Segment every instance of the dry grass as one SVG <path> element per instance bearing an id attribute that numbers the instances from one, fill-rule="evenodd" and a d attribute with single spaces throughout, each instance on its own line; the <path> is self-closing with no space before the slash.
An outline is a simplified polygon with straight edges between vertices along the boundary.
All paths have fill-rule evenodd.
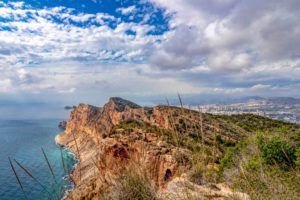
<path id="1" fill-rule="evenodd" d="M 284 199 L 287 200 L 298 199 L 300 194 L 299 187 L 300 183 L 299 178 L 293 176 L 299 174 L 299 171 L 292 172 L 288 172 L 283 174 L 276 172 L 277 169 L 272 169 L 270 168 L 265 170 L 262 168 L 260 172 L 256 171 L 251 171 L 245 170 L 242 166 L 239 170 L 240 176 L 236 177 L 235 182 L 235 187 L 241 191 L 248 193 L 252 199 L 265 199 L 280 200 Z"/>
<path id="2" fill-rule="evenodd" d="M 141 170 L 141 168 L 135 165 L 131 164 L 129 167 L 128 166 L 122 175 L 121 175 L 117 181 L 117 186 L 113 187 L 110 194 L 112 199 L 117 200 L 154 200 L 158 199 L 155 189 L 152 185 L 151 182 L 150 178 L 146 175 L 145 171 Z"/>

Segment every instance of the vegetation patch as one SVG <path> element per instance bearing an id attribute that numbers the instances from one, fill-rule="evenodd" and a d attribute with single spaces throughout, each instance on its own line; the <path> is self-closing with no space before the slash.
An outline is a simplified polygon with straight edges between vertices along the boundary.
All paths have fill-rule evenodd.
<path id="1" fill-rule="evenodd" d="M 268 164 L 275 165 L 277 164 L 281 166 L 291 166 L 295 164 L 296 158 L 296 149 L 292 146 L 289 143 L 278 136 L 275 136 L 269 139 L 265 137 L 261 136 L 258 139 L 259 148 L 260 148 L 263 160 Z"/>

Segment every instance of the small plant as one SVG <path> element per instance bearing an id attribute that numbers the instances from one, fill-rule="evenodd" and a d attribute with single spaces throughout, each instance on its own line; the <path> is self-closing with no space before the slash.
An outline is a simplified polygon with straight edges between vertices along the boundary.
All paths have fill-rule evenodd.
<path id="1" fill-rule="evenodd" d="M 181 124 L 181 125 L 185 130 L 187 127 L 187 126 L 183 118 L 180 118 L 179 120 L 179 124 Z"/>
<path id="2" fill-rule="evenodd" d="M 191 170 L 189 175 L 189 179 L 194 183 L 200 185 L 205 184 L 204 175 L 205 171 L 205 167 L 203 163 L 199 162 L 195 164 L 194 165 Z"/>
<path id="3" fill-rule="evenodd" d="M 217 135 L 216 138 L 216 142 L 219 144 L 223 144 L 224 142 L 221 136 L 222 135 Z"/>
<path id="4" fill-rule="evenodd" d="M 174 157 L 175 155 L 175 159 L 179 164 L 186 165 L 190 164 L 191 160 L 190 159 L 190 154 L 189 156 L 188 152 L 183 151 L 179 150 L 177 152 L 176 150 Z"/>

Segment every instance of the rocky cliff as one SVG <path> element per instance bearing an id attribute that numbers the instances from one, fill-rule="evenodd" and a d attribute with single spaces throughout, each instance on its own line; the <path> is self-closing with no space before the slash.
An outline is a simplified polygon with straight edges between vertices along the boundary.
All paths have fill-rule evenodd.
<path id="1" fill-rule="evenodd" d="M 220 199 L 229 198 L 234 196 L 242 199 L 249 198 L 245 194 L 234 192 L 225 184 L 213 184 L 208 181 L 191 182 L 186 174 L 191 168 L 193 159 L 192 152 L 203 152 L 208 149 L 209 153 L 201 158 L 209 160 L 207 164 L 213 169 L 227 146 L 233 145 L 248 134 L 242 129 L 237 126 L 219 121 L 201 113 L 181 108 L 167 106 L 143 107 L 129 101 L 115 97 L 102 107 L 81 104 L 72 111 L 64 132 L 57 136 L 56 142 L 67 147 L 76 154 L 79 162 L 71 176 L 76 188 L 66 197 L 72 199 L 101 199 L 104 193 L 110 193 L 117 184 L 127 166 L 134 166 L 138 169 L 142 169 L 145 176 L 149 177 L 151 184 L 156 192 L 163 199 L 184 199 L 185 190 L 195 199 L 203 197 Z"/>

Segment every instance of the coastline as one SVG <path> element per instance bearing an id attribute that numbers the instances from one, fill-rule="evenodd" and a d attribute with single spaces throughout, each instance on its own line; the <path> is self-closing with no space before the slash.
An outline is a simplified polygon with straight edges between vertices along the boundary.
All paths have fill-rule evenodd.
<path id="1" fill-rule="evenodd" d="M 67 149 L 72 153 L 76 161 L 76 162 L 69 176 L 70 181 L 73 183 L 73 188 L 66 193 L 64 199 L 79 199 L 83 192 L 85 192 L 92 182 L 91 180 L 98 176 L 98 172 L 94 172 L 94 164 L 92 160 L 97 157 L 97 151 L 96 146 L 94 142 L 91 138 L 87 137 L 83 134 L 76 134 L 76 143 L 73 136 L 68 128 L 63 132 L 62 132 L 55 137 L 55 140 L 57 144 Z"/>
<path id="2" fill-rule="evenodd" d="M 71 171 L 62 178 L 66 179 L 71 184 L 71 188 L 65 191 L 61 199 L 63 200 L 67 199 L 68 195 L 75 189 L 75 183 L 72 177 L 74 172 L 76 169 L 80 161 L 79 160 L 75 152 L 71 151 L 73 150 L 71 149 L 65 145 L 64 145 L 58 141 L 58 137 L 62 134 L 65 132 L 60 132 L 60 133 L 56 135 L 54 139 L 57 146 L 60 148 L 66 149 L 72 156 L 75 162 L 70 170 Z"/>

